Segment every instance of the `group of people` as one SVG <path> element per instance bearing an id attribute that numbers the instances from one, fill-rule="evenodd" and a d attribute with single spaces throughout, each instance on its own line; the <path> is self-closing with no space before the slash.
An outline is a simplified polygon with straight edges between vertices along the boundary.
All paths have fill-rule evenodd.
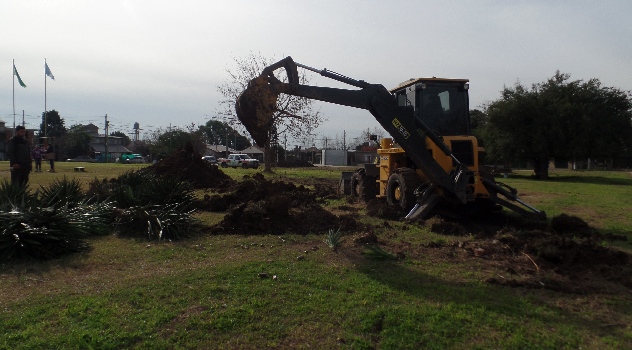
<path id="1" fill-rule="evenodd" d="M 33 160 L 35 163 L 35 172 L 42 172 L 41 164 L 43 159 L 48 159 L 50 163 L 50 168 L 49 172 L 55 172 L 54 161 L 54 148 L 52 144 L 35 146 L 32 150 L 29 142 L 26 136 L 26 130 L 24 126 L 17 126 L 15 130 L 15 135 L 9 140 L 8 147 L 8 154 L 10 162 L 11 178 L 11 183 L 24 186 L 28 183 L 29 177 L 32 168 Z"/>

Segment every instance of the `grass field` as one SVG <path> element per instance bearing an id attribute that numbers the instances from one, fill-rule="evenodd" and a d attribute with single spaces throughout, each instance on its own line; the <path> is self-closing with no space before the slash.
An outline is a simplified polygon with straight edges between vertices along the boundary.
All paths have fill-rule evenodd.
<path id="1" fill-rule="evenodd" d="M 348 206 L 375 232 L 384 248 L 409 247 L 405 259 L 372 259 L 352 238 L 365 232 L 346 232 L 343 243 L 335 252 L 326 245 L 324 235 L 291 235 L 283 232 L 267 235 L 201 235 L 175 242 L 150 242 L 140 239 L 124 239 L 114 235 L 91 239 L 92 251 L 45 262 L 0 263 L 0 349 L 257 349 L 264 348 L 287 349 L 375 349 L 632 349 L 632 291 L 619 284 L 603 284 L 603 288 L 585 293 L 567 293 L 545 289 L 504 287 L 484 283 L 490 276 L 505 275 L 484 259 L 460 259 L 448 249 L 432 249 L 433 244 L 449 247 L 469 238 L 434 234 L 423 226 L 365 216 L 363 203 L 349 203 L 344 199 L 330 199 L 325 206 L 334 213 Z M 626 236 L 630 241 L 604 242 L 630 252 L 632 236 L 632 175 L 628 172 L 580 172 L 554 171 L 550 181 L 534 181 L 526 173 L 499 180 L 518 188 L 522 199 L 554 216 L 563 213 L 576 215 L 603 232 Z M 75 176 L 86 184 L 94 178 L 110 178 L 140 166 L 119 164 L 86 164 L 86 173 L 73 172 L 74 163 L 57 163 L 57 173 L 39 173 L 31 175 L 31 189 L 63 176 Z M 322 168 L 314 169 L 277 169 L 277 179 L 295 178 L 307 183 L 314 178 L 338 179 L 340 169 Z M 197 216 L 209 226 L 221 220 L 223 214 L 203 212 Z M 235 180 L 256 170 L 226 169 Z M 8 164 L 0 161 L 0 180 L 8 177 Z M 580 284 L 587 282 L 581 279 L 570 282 Z"/>

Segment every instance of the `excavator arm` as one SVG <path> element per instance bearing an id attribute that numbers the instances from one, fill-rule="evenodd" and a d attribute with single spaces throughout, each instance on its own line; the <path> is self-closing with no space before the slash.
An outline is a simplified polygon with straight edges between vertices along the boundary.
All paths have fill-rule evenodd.
<path id="1" fill-rule="evenodd" d="M 254 80 L 249 87 L 259 93 L 259 97 L 253 98 L 254 93 L 245 90 L 237 100 L 236 110 L 239 118 L 251 134 L 260 134 L 262 130 L 258 130 L 261 118 L 252 118 L 263 111 L 272 111 L 270 95 L 277 96 L 281 93 L 347 106 L 368 110 L 382 126 L 407 153 L 417 168 L 421 169 L 428 179 L 443 189 L 445 194 L 455 196 L 462 204 L 466 202 L 467 167 L 460 165 L 459 170 L 453 174 L 447 174 L 425 149 L 425 138 L 429 137 L 435 144 L 439 145 L 446 155 L 453 155 L 448 147 L 415 115 L 412 106 L 398 106 L 395 97 L 382 85 L 355 80 L 326 70 L 319 70 L 294 62 L 290 56 L 266 68 L 259 77 Z M 308 69 L 329 78 L 360 88 L 359 90 L 352 90 L 313 86 L 301 85 L 298 80 L 297 67 Z M 282 67 L 286 69 L 288 76 L 288 83 L 282 82 L 273 75 L 274 71 Z M 262 94 L 265 86 L 269 90 Z M 262 95 L 268 98 L 261 99 Z M 259 145 L 259 140 L 255 139 Z"/>
<path id="2" fill-rule="evenodd" d="M 416 168 L 420 169 L 433 185 L 431 187 L 434 192 L 439 191 L 442 196 L 465 204 L 467 200 L 467 186 L 469 178 L 467 166 L 457 159 L 446 144 L 415 114 L 412 106 L 400 106 L 395 98 L 384 86 L 350 78 L 331 71 L 315 69 L 295 62 L 290 56 L 264 69 L 260 76 L 252 80 L 238 98 L 236 105 L 237 116 L 259 145 L 266 144 L 268 136 L 267 129 L 272 123 L 272 117 L 276 107 L 276 100 L 281 93 L 347 106 L 368 110 L 382 126 L 406 152 Z M 304 85 L 300 85 L 297 66 L 360 89 L 352 90 Z M 445 155 L 451 157 L 456 165 L 455 170 L 448 173 L 437 163 L 426 147 L 427 138 L 438 146 Z M 415 218 L 415 212 L 426 206 L 425 201 L 436 199 L 436 195 L 431 197 L 427 192 L 419 195 L 417 204 L 406 218 Z M 274 74 L 275 70 L 285 68 L 288 78 L 287 82 L 280 81 Z"/>

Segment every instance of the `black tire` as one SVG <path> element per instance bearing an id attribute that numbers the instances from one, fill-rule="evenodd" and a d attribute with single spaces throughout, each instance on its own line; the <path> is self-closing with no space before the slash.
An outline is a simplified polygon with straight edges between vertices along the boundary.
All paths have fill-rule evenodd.
<path id="1" fill-rule="evenodd" d="M 244 163 L 242 165 L 243 170 L 244 169 L 248 168 L 248 164 Z"/>
<path id="2" fill-rule="evenodd" d="M 359 169 L 352 175 L 351 182 L 351 194 L 353 197 L 362 199 L 368 201 L 375 198 L 377 194 L 377 187 L 376 178 L 371 176 L 366 175 L 365 169 Z"/>
<path id="3" fill-rule="evenodd" d="M 387 182 L 386 195 L 388 204 L 395 206 L 407 211 L 413 208 L 418 197 L 413 193 L 421 184 L 421 180 L 414 170 L 409 168 L 398 168 L 389 177 Z"/>
<path id="4" fill-rule="evenodd" d="M 222 168 L 226 168 L 229 166 L 224 162 L 222 162 L 221 165 Z"/>

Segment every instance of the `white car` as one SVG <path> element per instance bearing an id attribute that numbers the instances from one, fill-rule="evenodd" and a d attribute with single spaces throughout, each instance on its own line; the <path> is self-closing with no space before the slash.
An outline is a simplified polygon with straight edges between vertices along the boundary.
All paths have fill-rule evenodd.
<path id="1" fill-rule="evenodd" d="M 218 163 L 218 162 L 215 156 L 203 156 L 202 159 L 206 161 L 211 163 L 213 165 L 217 165 Z"/>

